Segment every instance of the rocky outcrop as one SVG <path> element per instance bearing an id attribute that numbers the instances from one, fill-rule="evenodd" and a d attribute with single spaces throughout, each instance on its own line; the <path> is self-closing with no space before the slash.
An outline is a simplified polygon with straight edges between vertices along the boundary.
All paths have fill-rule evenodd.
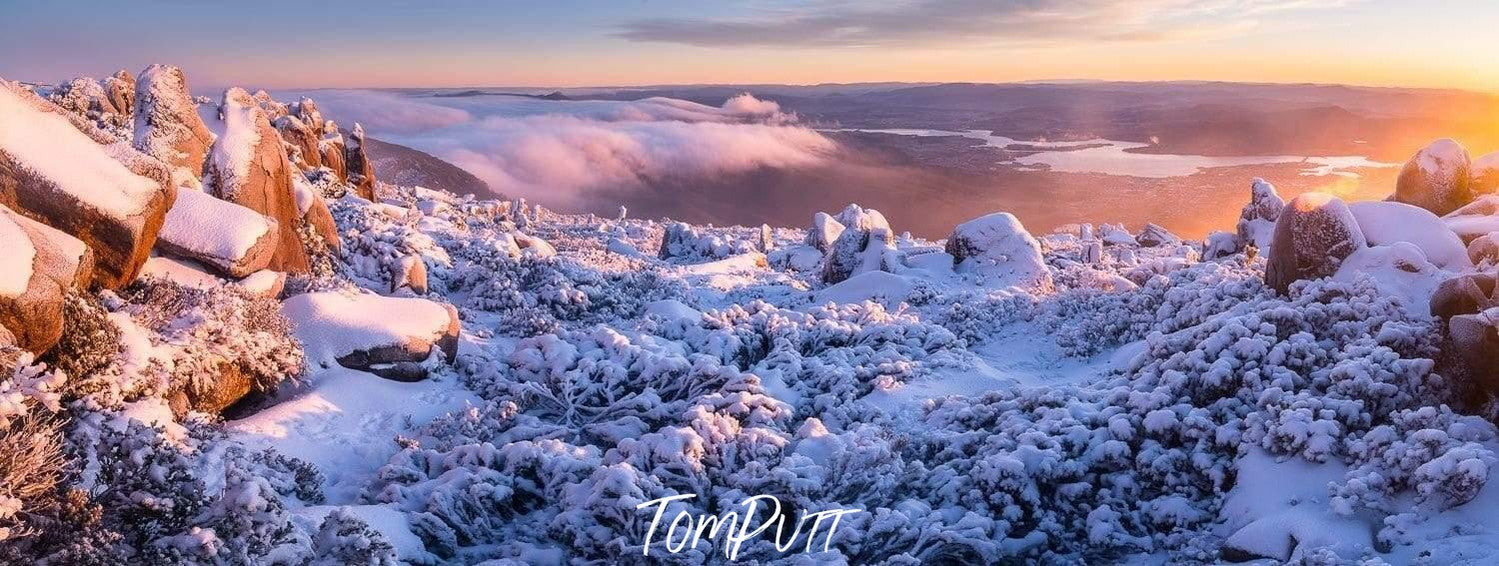
<path id="1" fill-rule="evenodd" d="M 118 71 L 113 75 L 103 80 L 102 85 L 106 98 L 115 111 L 127 118 L 133 118 L 136 98 L 136 92 L 137 82 L 134 76 L 124 69 Z"/>
<path id="2" fill-rule="evenodd" d="M 321 155 L 320 160 L 322 165 L 330 169 L 336 178 L 341 181 L 348 181 L 348 171 L 345 154 L 346 146 L 344 139 L 333 121 L 326 121 L 318 147 Z"/>
<path id="3" fill-rule="evenodd" d="M 1445 215 L 1473 201 L 1478 194 L 1472 185 L 1470 157 L 1466 149 L 1457 142 L 1450 139 L 1440 139 L 1420 150 L 1406 162 L 1399 175 L 1395 192 L 1390 199 L 1424 208 L 1438 215 Z"/>
<path id="4" fill-rule="evenodd" d="M 203 363 L 204 367 L 212 367 L 212 377 L 192 380 L 184 387 L 167 397 L 167 405 L 178 418 L 193 411 L 211 414 L 218 414 L 248 395 L 254 387 L 254 379 L 251 373 L 244 371 L 235 361 L 216 356 L 217 359 Z"/>
<path id="5" fill-rule="evenodd" d="M 204 172 L 205 159 L 214 140 L 213 134 L 203 122 L 192 99 L 184 74 L 178 67 L 153 64 L 141 73 L 136 84 L 136 104 L 133 145 L 141 151 L 171 166 L 173 186 L 195 185 Z"/>
<path id="6" fill-rule="evenodd" d="M 1499 232 L 1491 232 L 1472 240 L 1467 246 L 1465 251 L 1471 263 L 1481 269 L 1499 266 Z"/>
<path id="7" fill-rule="evenodd" d="M 1005 287 L 1014 286 L 1029 288 L 1050 289 L 1054 283 L 1043 258 L 1039 242 L 1029 233 L 1013 214 L 998 211 L 958 225 L 946 242 L 946 252 L 954 258 L 959 272 L 975 273 L 985 278 L 987 284 Z"/>
<path id="8" fill-rule="evenodd" d="M 283 312 L 292 323 L 296 337 L 303 343 L 310 363 L 335 364 L 402 381 L 415 381 L 426 377 L 427 369 L 423 363 L 435 352 L 441 352 L 448 363 L 455 362 L 460 325 L 457 311 L 451 306 L 419 298 L 389 297 L 365 294 L 351 295 L 334 292 L 320 292 L 293 296 L 283 303 Z"/>
<path id="9" fill-rule="evenodd" d="M 163 165 L 121 143 L 106 144 L 113 139 L 85 121 L 28 92 L 0 86 L 0 204 L 81 240 L 93 250 L 97 263 L 91 283 L 108 288 L 118 288 L 133 280 L 148 256 L 176 192 Z"/>
<path id="10" fill-rule="evenodd" d="M 6 342 L 38 354 L 52 347 L 62 336 L 64 300 L 68 293 L 85 287 L 90 279 L 93 266 L 93 255 L 82 241 L 0 205 L 0 241 L 5 243 L 0 262 L 0 333 L 6 336 Z"/>
<path id="11" fill-rule="evenodd" d="M 241 278 L 268 267 L 279 243 L 280 233 L 277 222 L 255 211 L 192 189 L 179 190 L 176 203 L 168 213 L 157 244 L 158 249 L 169 255 L 197 261 L 228 277 Z"/>
<path id="12" fill-rule="evenodd" d="M 239 88 L 231 88 L 225 94 L 220 108 L 224 121 L 224 137 L 215 142 L 209 164 L 210 184 L 216 196 L 268 216 L 277 222 L 280 235 L 270 265 L 271 269 L 293 273 L 307 273 L 311 262 L 298 232 L 303 220 L 293 190 L 291 165 L 282 149 L 281 138 L 262 109 L 247 92 Z"/>
<path id="13" fill-rule="evenodd" d="M 361 124 L 355 123 L 351 132 L 347 137 L 345 152 L 348 183 L 355 185 L 355 193 L 359 196 L 368 200 L 374 201 L 375 175 L 372 164 L 364 149 L 365 134 Z"/>
<path id="14" fill-rule="evenodd" d="M 1241 214 L 1236 226 L 1237 234 L 1242 245 L 1251 245 L 1266 253 L 1271 248 L 1276 223 L 1286 202 L 1280 197 L 1272 184 L 1260 178 L 1254 178 L 1251 184 L 1251 200 L 1241 210 Z"/>
<path id="15" fill-rule="evenodd" d="M 1170 246 L 1178 245 L 1182 242 L 1180 238 L 1165 228 L 1153 223 L 1148 223 L 1136 237 L 1136 241 L 1140 246 L 1147 247 Z"/>
<path id="16" fill-rule="evenodd" d="M 814 216 L 812 226 L 808 231 L 805 240 L 805 244 L 814 247 L 820 252 L 826 252 L 844 231 L 845 227 L 830 215 L 824 212 L 817 212 Z"/>
<path id="17" fill-rule="evenodd" d="M 1464 378 L 1489 391 L 1499 390 L 1499 292 L 1495 275 L 1490 273 L 1477 273 L 1450 278 L 1440 284 L 1432 295 L 1430 305 L 1431 314 L 1443 320 L 1447 330 L 1444 348 L 1447 353 L 1444 362 L 1455 367 L 1443 368 L 1443 374 Z"/>
<path id="18" fill-rule="evenodd" d="M 418 256 L 405 256 L 390 266 L 391 284 L 391 292 L 394 293 L 404 288 L 418 294 L 426 294 L 428 290 L 427 270 L 424 263 Z"/>
<path id="19" fill-rule="evenodd" d="M 882 259 L 873 265 L 868 261 L 881 255 L 887 244 L 893 248 L 893 234 L 885 217 L 878 210 L 862 208 L 856 204 L 850 204 L 834 219 L 845 228 L 826 250 L 822 264 L 821 278 L 824 283 L 831 284 L 840 282 L 855 274 L 873 270 L 881 270 Z M 883 245 L 870 246 L 871 238 L 876 231 L 881 231 L 876 242 Z"/>
<path id="20" fill-rule="evenodd" d="M 289 159 L 301 169 L 306 170 L 315 169 L 322 166 L 322 152 L 320 146 L 322 136 L 320 129 L 316 131 L 296 116 L 284 116 L 275 120 L 274 125 L 283 140 L 290 149 Z"/>
<path id="21" fill-rule="evenodd" d="M 1367 246 L 1364 236 L 1353 215 L 1343 201 L 1329 194 L 1313 192 L 1300 195 L 1285 206 L 1275 224 L 1274 243 L 1268 256 L 1265 277 L 1267 285 L 1281 293 L 1286 293 L 1292 283 L 1301 280 L 1318 279 L 1335 274 L 1343 260 L 1357 250 Z"/>

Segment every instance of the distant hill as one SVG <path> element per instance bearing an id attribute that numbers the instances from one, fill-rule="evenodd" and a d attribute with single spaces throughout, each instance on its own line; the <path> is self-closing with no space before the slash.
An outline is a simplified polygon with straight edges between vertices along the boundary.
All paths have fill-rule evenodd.
<path id="1" fill-rule="evenodd" d="M 482 180 L 458 166 L 430 154 L 412 148 L 366 137 L 365 147 L 378 178 L 389 183 L 406 186 L 418 186 L 449 191 L 459 195 L 470 194 L 480 198 L 508 198 L 494 191 Z"/>

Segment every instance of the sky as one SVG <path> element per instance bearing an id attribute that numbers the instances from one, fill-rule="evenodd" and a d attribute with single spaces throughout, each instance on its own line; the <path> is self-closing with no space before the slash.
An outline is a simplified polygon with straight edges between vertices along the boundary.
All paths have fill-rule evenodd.
<path id="1" fill-rule="evenodd" d="M 1487 0 L 905 0 L 872 2 L 853 0 L 550 0 L 546 1 L 274 0 L 242 2 L 74 0 L 64 1 L 0 0 L 0 78 L 53 83 L 79 75 L 103 76 L 123 67 L 134 72 L 155 61 L 186 69 L 194 87 L 240 85 L 262 88 L 515 86 L 558 87 L 720 83 L 993 82 L 1070 79 L 1306 82 L 1453 88 L 1499 92 L 1499 63 L 1493 29 L 1499 22 L 1499 2 Z"/>

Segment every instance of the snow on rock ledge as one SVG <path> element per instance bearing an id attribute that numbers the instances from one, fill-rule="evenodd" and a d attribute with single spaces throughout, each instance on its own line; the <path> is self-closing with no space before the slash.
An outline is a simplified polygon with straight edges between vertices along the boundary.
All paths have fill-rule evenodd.
<path id="1" fill-rule="evenodd" d="M 303 343 L 309 363 L 318 363 L 328 368 L 334 363 L 348 368 L 372 372 L 380 376 L 401 381 L 416 381 L 426 377 L 426 368 L 421 365 L 436 350 L 440 350 L 450 364 L 455 358 L 460 327 L 457 312 L 452 306 L 418 298 L 386 297 L 370 294 L 353 295 L 335 292 L 320 292 L 294 296 L 283 302 L 282 312 L 293 324 L 295 337 Z"/>
<path id="2" fill-rule="evenodd" d="M 1267 260 L 1265 278 L 1266 284 L 1281 293 L 1286 293 L 1292 283 L 1300 280 L 1317 279 L 1330 276 L 1337 272 L 1344 259 L 1356 251 L 1367 246 L 1365 238 L 1348 206 L 1341 199 L 1325 193 L 1312 192 L 1299 195 L 1284 207 L 1275 225 L 1274 242 Z"/>
<path id="3" fill-rule="evenodd" d="M 1039 242 L 1029 233 L 1013 214 L 998 211 L 958 225 L 946 243 L 946 251 L 957 261 L 958 271 L 976 273 L 987 279 L 986 283 L 1003 287 L 1016 286 L 1027 288 L 1050 289 L 1053 284 L 1051 275 L 1043 259 Z"/>
<path id="4" fill-rule="evenodd" d="M 93 272 L 94 284 L 115 289 L 132 281 L 149 254 L 166 213 L 175 198 L 175 188 L 166 184 L 166 170 L 158 163 L 122 144 L 106 146 L 92 125 L 73 123 L 65 111 L 31 94 L 0 82 L 0 204 L 80 239 L 92 249 L 98 263 Z"/>
<path id="5" fill-rule="evenodd" d="M 279 236 L 277 222 L 245 207 L 213 197 L 200 191 L 187 189 L 179 191 L 177 201 L 168 213 L 158 241 L 158 248 L 169 254 L 199 261 L 232 278 L 241 278 L 266 268 L 276 250 Z"/>
<path id="6" fill-rule="evenodd" d="M 86 287 L 91 274 L 93 258 L 89 249 L 79 240 L 0 205 L 0 242 L 5 243 L 0 258 L 0 334 L 10 335 L 10 342 L 38 354 L 48 349 L 62 336 L 64 298 L 69 292 Z"/>
<path id="7" fill-rule="evenodd" d="M 1499 196 L 1493 195 L 1485 195 L 1441 218 L 1449 229 L 1465 242 L 1471 242 L 1479 237 L 1499 230 Z"/>
<path id="8" fill-rule="evenodd" d="M 163 65 L 152 65 L 141 72 L 136 84 L 135 97 L 139 108 L 134 117 L 134 144 L 137 149 L 162 161 L 172 167 L 173 186 L 196 185 L 204 170 L 205 159 L 215 138 L 201 118 L 193 101 L 184 74 L 180 68 Z"/>
<path id="9" fill-rule="evenodd" d="M 1477 196 L 1472 186 L 1470 155 L 1464 147 L 1452 139 L 1440 139 L 1420 150 L 1406 162 L 1400 173 L 1392 200 L 1412 204 L 1431 211 L 1438 215 L 1445 215 L 1471 202 Z"/>

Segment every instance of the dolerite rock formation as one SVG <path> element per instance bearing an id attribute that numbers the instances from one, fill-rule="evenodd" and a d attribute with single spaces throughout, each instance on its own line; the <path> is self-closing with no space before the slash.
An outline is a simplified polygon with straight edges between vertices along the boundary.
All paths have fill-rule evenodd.
<path id="1" fill-rule="evenodd" d="M 113 289 L 133 281 L 153 247 L 167 211 L 175 200 L 176 187 L 168 182 L 167 167 L 103 133 L 91 123 L 30 93 L 0 81 L 0 204 L 81 240 L 92 249 L 98 264 L 92 274 L 92 284 Z"/>
<path id="2" fill-rule="evenodd" d="M 1491 232 L 1472 240 L 1466 247 L 1466 252 L 1471 263 L 1481 269 L 1499 266 L 1499 232 Z"/>
<path id="3" fill-rule="evenodd" d="M 1251 245 L 1267 253 L 1272 244 L 1276 222 L 1286 202 L 1280 197 L 1272 184 L 1260 178 L 1255 178 L 1251 184 L 1251 199 L 1241 210 L 1241 214 L 1236 227 L 1237 234 L 1242 245 Z"/>
<path id="4" fill-rule="evenodd" d="M 1392 200 L 1422 207 L 1438 215 L 1445 215 L 1473 201 L 1478 195 L 1472 185 L 1470 157 L 1466 149 L 1457 142 L 1450 139 L 1442 139 L 1434 142 L 1419 151 L 1407 161 L 1400 173 Z"/>
<path id="5" fill-rule="evenodd" d="M 345 152 L 349 183 L 355 185 L 356 194 L 368 200 L 374 201 L 375 174 L 372 165 L 364 149 L 365 134 L 361 124 L 356 123 L 347 138 Z"/>
<path id="6" fill-rule="evenodd" d="M 107 127 L 123 127 L 129 122 L 132 110 L 128 99 L 122 100 L 102 84 L 91 77 L 81 77 L 53 89 L 48 99 L 60 107 Z M 120 88 L 119 82 L 112 77 L 105 82 L 115 88 Z"/>
<path id="7" fill-rule="evenodd" d="M 1181 239 L 1162 226 L 1152 223 L 1147 223 L 1140 233 L 1135 238 L 1137 243 L 1141 246 L 1145 247 L 1174 246 L 1181 243 Z"/>
<path id="8" fill-rule="evenodd" d="M 1205 238 L 1202 247 L 1202 259 L 1209 261 L 1220 259 L 1234 255 L 1243 249 L 1243 242 L 1236 233 L 1221 231 L 1214 231 Z"/>
<path id="9" fill-rule="evenodd" d="M 348 181 L 348 172 L 346 160 L 346 143 L 335 122 L 329 120 L 324 123 L 321 139 L 318 146 L 322 165 L 328 168 L 339 181 Z"/>
<path id="10" fill-rule="evenodd" d="M 320 144 L 322 136 L 320 127 L 317 132 L 298 117 L 289 115 L 278 118 L 274 121 L 274 125 L 281 137 L 290 149 L 289 159 L 301 169 L 308 170 L 321 167 L 322 163 Z"/>
<path id="11" fill-rule="evenodd" d="M 872 233 L 877 230 L 883 230 L 883 242 L 889 243 L 894 240 L 887 220 L 879 211 L 872 209 L 864 209 L 856 204 L 851 204 L 836 217 L 837 223 L 843 225 L 844 229 L 825 252 L 822 264 L 821 278 L 824 283 L 833 284 L 840 282 L 857 273 L 882 269 L 877 265 L 868 265 L 867 260 L 874 256 L 866 252 L 871 249 L 870 242 Z M 882 250 L 883 245 L 874 247 Z"/>
<path id="12" fill-rule="evenodd" d="M 1051 274 L 1044 261 L 1039 243 L 1024 227 L 1014 215 L 1004 212 L 996 212 L 959 224 L 947 241 L 945 251 L 955 259 L 959 273 L 975 273 L 985 278 L 986 284 L 1004 287 L 1015 286 L 1027 288 L 1049 290 L 1053 285 Z"/>
<path id="13" fill-rule="evenodd" d="M 156 247 L 166 254 L 197 261 L 212 268 L 222 275 L 238 279 L 267 268 L 279 244 L 280 232 L 276 221 L 248 208 L 220 199 L 197 190 L 183 189 L 178 192 L 177 201 L 168 213 Z"/>
<path id="14" fill-rule="evenodd" d="M 1499 231 L 1499 195 L 1484 195 L 1479 197 L 1472 202 L 1446 215 L 1441 218 L 1445 226 L 1465 242 L 1470 242 L 1474 239 L 1494 231 Z"/>
<path id="15" fill-rule="evenodd" d="M 813 247 L 819 251 L 825 253 L 844 231 L 845 227 L 830 215 L 824 212 L 817 212 L 814 216 L 812 226 L 808 231 L 805 240 L 805 244 Z"/>
<path id="16" fill-rule="evenodd" d="M 1281 293 L 1286 293 L 1292 283 L 1301 280 L 1319 279 L 1336 273 L 1343 260 L 1357 250 L 1368 246 L 1365 238 L 1353 215 L 1343 201 L 1329 194 L 1314 192 L 1301 194 L 1285 206 L 1275 224 L 1274 243 L 1268 256 L 1265 277 L 1267 285 Z"/>
<path id="17" fill-rule="evenodd" d="M 699 243 L 701 236 L 693 226 L 680 222 L 672 222 L 665 225 L 660 246 L 658 250 L 658 258 L 663 259 L 669 259 L 677 257 L 688 257 L 699 255 Z"/>
<path id="18" fill-rule="evenodd" d="M 209 164 L 210 183 L 216 196 L 254 210 L 278 222 L 280 237 L 270 265 L 271 269 L 293 273 L 307 273 L 310 261 L 298 231 L 303 221 L 293 190 L 291 165 L 282 148 L 281 138 L 260 106 L 245 90 L 235 87 L 225 92 L 220 111 L 224 121 L 224 136 L 215 142 Z"/>
<path id="19" fill-rule="evenodd" d="M 1443 375 L 1454 375 L 1465 378 L 1490 391 L 1499 390 L 1499 295 L 1495 275 L 1490 273 L 1475 273 L 1451 278 L 1441 283 L 1431 297 L 1430 313 L 1446 322 L 1447 335 L 1444 347 L 1448 354 L 1444 362 L 1458 366 L 1444 369 Z"/>
<path id="20" fill-rule="evenodd" d="M 133 118 L 136 98 L 136 91 L 137 83 L 136 78 L 127 71 L 122 69 L 102 81 L 102 85 L 106 97 L 115 110 L 127 118 Z"/>
<path id="21" fill-rule="evenodd" d="M 1471 173 L 1474 192 L 1480 194 L 1488 194 L 1499 191 L 1499 152 L 1493 152 L 1473 160 Z"/>
<path id="22" fill-rule="evenodd" d="M 426 294 L 428 290 L 428 282 L 427 273 L 424 262 L 418 256 L 406 256 L 391 264 L 390 268 L 391 282 L 391 292 L 394 293 L 404 288 L 418 294 Z"/>
<path id="23" fill-rule="evenodd" d="M 82 241 L 0 205 L 0 240 L 4 256 L 0 258 L 0 333 L 7 337 L 5 342 L 39 354 L 52 347 L 62 335 L 64 300 L 69 292 L 85 288 L 91 277 L 94 256 Z"/>
<path id="24" fill-rule="evenodd" d="M 141 151 L 171 166 L 173 186 L 194 185 L 204 172 L 205 160 L 214 141 L 214 135 L 203 122 L 192 99 L 184 74 L 178 67 L 153 65 L 141 72 L 136 85 L 136 109 L 134 119 L 134 146 Z"/>
<path id="25" fill-rule="evenodd" d="M 386 297 L 369 294 L 352 295 L 335 292 L 319 292 L 294 296 L 284 301 L 282 311 L 292 323 L 296 337 L 304 344 L 309 363 L 336 364 L 401 381 L 413 381 L 426 378 L 427 368 L 422 363 L 439 350 L 447 363 L 455 363 L 461 322 L 454 307 L 420 298 Z"/>

